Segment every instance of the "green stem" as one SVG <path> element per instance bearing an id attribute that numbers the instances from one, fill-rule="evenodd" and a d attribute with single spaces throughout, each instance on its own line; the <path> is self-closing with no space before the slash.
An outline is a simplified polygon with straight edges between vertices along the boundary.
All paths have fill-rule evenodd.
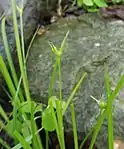
<path id="1" fill-rule="evenodd" d="M 59 90 L 60 96 L 60 100 L 62 100 L 62 85 L 61 72 L 61 59 L 62 58 L 58 57 L 58 68 L 59 80 Z"/>
<path id="2" fill-rule="evenodd" d="M 63 110 L 63 116 L 65 112 L 72 100 L 75 94 L 80 86 L 80 85 L 84 79 L 86 77 L 87 73 L 84 73 L 76 86 L 72 92 L 69 98 L 68 99 L 66 104 Z"/>
<path id="3" fill-rule="evenodd" d="M 77 130 L 76 121 L 74 108 L 74 104 L 72 104 L 70 105 L 72 118 L 73 129 L 73 133 L 74 139 L 75 149 L 78 149 L 78 141 Z"/>
<path id="4" fill-rule="evenodd" d="M 48 93 L 48 100 L 52 95 L 52 91 L 55 79 L 56 72 L 57 70 L 57 64 L 58 66 L 57 58 L 54 66 L 54 69 L 52 75 L 49 88 Z"/>
<path id="5" fill-rule="evenodd" d="M 2 27 L 2 33 L 3 41 L 5 49 L 6 54 L 7 56 L 8 62 L 10 69 L 11 73 L 14 83 L 14 84 L 17 89 L 18 84 L 18 80 L 15 69 L 12 58 L 9 47 L 8 43 L 7 38 L 5 27 L 5 16 L 2 20 L 1 29 Z M 19 96 L 21 101 L 25 101 L 24 100 L 23 94 L 21 88 L 19 91 Z"/>
<path id="6" fill-rule="evenodd" d="M 45 131 L 46 135 L 46 149 L 48 149 L 49 148 L 48 143 L 49 139 L 48 132 L 47 130 Z"/>
<path id="7" fill-rule="evenodd" d="M 18 57 L 20 69 L 22 75 L 24 88 L 25 93 L 26 97 L 26 98 L 30 103 L 31 99 L 30 94 L 28 86 L 27 75 L 26 75 L 23 63 L 22 55 L 21 50 L 20 41 L 19 37 L 18 26 L 16 14 L 16 8 L 15 4 L 16 4 L 15 0 L 11 0 L 11 5 L 13 17 L 14 32 L 16 39 L 15 37 L 16 43 L 16 45 Z"/>

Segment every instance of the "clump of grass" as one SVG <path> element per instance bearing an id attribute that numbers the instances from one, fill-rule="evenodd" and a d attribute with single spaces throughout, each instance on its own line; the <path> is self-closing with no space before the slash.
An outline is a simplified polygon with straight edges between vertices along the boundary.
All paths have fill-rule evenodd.
<path id="1" fill-rule="evenodd" d="M 30 48 L 38 30 L 37 28 L 36 32 L 33 37 L 27 50 L 27 55 L 25 56 L 24 38 L 23 31 L 23 21 L 22 16 L 23 12 L 23 8 L 17 7 L 20 15 L 20 19 L 21 39 L 19 37 L 17 20 L 16 13 L 16 5 L 15 0 L 11 0 L 13 19 L 14 34 L 15 36 L 17 53 L 19 64 L 21 74 L 19 80 L 16 74 L 16 71 L 13 64 L 13 60 L 10 51 L 5 28 L 5 22 L 6 18 L 4 17 L 2 21 L 2 32 L 3 40 L 8 61 L 11 72 L 9 73 L 2 56 L 0 56 L 0 70 L 2 73 L 10 92 L 10 98 L 13 108 L 13 110 L 11 114 L 12 118 L 10 119 L 5 112 L 1 105 L 0 108 L 0 114 L 5 121 L 0 120 L 0 125 L 1 129 L 3 129 L 13 138 L 15 146 L 11 147 L 4 140 L 0 139 L 0 143 L 4 147 L 8 149 L 12 148 L 13 149 L 21 149 L 19 148 L 30 149 L 34 148 L 37 149 L 43 149 L 42 139 L 39 135 L 41 130 L 45 129 L 46 135 L 46 149 L 48 149 L 49 132 L 53 131 L 55 130 L 57 135 L 58 141 L 61 149 L 66 149 L 64 135 L 64 126 L 63 121 L 64 115 L 66 111 L 69 107 L 71 108 L 72 120 L 74 139 L 75 149 L 81 149 L 84 143 L 92 133 L 92 138 L 89 149 L 92 149 L 104 120 L 107 116 L 108 120 L 108 137 L 109 149 L 113 149 L 113 129 L 112 112 L 113 114 L 112 104 L 115 98 L 119 91 L 122 87 L 124 83 L 124 74 L 120 79 L 113 93 L 110 89 L 109 78 L 107 71 L 106 70 L 105 76 L 106 92 L 106 96 L 107 102 L 103 103 L 104 102 L 98 102 L 101 109 L 100 115 L 99 116 L 97 122 L 90 131 L 79 147 L 78 140 L 77 130 L 76 125 L 76 118 L 74 110 L 74 106 L 72 100 L 75 94 L 78 90 L 85 77 L 87 76 L 87 73 L 84 73 L 67 100 L 68 101 L 63 101 L 62 90 L 62 86 L 61 81 L 62 83 L 61 72 L 61 58 L 63 54 L 64 46 L 69 33 L 67 33 L 58 50 L 53 43 L 49 43 L 54 54 L 56 58 L 56 61 L 54 66 L 50 84 L 48 91 L 48 103 L 47 108 L 43 109 L 42 105 L 32 101 L 31 96 L 29 91 L 27 75 L 26 68 L 26 62 Z M 58 74 L 59 82 L 59 97 L 53 96 L 52 92 L 56 74 Z M 42 119 L 41 129 L 37 129 L 36 119 Z M 22 81 L 24 88 L 24 93 L 22 90 L 21 85 Z M 35 115 L 37 112 L 40 113 L 37 117 Z M 93 96 L 93 98 L 97 101 Z"/>
<path id="2" fill-rule="evenodd" d="M 27 54 L 26 58 L 24 54 L 25 52 L 24 46 L 23 27 L 22 15 L 23 9 L 18 7 L 18 10 L 20 15 L 20 19 L 21 39 L 19 38 L 18 27 L 16 16 L 16 5 L 15 0 L 11 0 L 11 4 L 12 8 L 14 33 L 15 37 L 17 53 L 19 64 L 19 66 L 21 74 L 19 80 L 16 74 L 16 70 L 15 70 L 12 57 L 10 51 L 5 28 L 5 22 L 6 18 L 4 16 L 3 18 L 1 27 L 2 31 L 3 40 L 8 61 L 11 72 L 11 74 L 9 74 L 8 70 L 2 56 L 0 56 L 0 70 L 2 73 L 10 92 L 10 99 L 13 107 L 13 111 L 11 112 L 12 117 L 11 121 L 4 111 L 4 110 L 1 106 L 0 111 L 0 115 L 4 118 L 5 122 L 5 123 L 1 120 L 0 119 L 0 124 L 1 128 L 5 130 L 13 139 L 16 145 L 11 148 L 13 149 L 18 149 L 22 147 L 25 149 L 36 148 L 42 149 L 43 148 L 42 141 L 41 143 L 42 138 L 39 137 L 39 132 L 44 128 L 46 132 L 46 148 L 48 148 L 48 131 L 55 130 L 56 130 L 59 142 L 61 149 L 65 149 L 64 132 L 63 119 L 64 113 L 68 107 L 75 93 L 79 87 L 79 86 L 83 80 L 84 79 L 82 79 L 72 93 L 67 104 L 62 101 L 61 72 L 61 58 L 64 47 L 65 41 L 69 33 L 69 31 L 66 35 L 59 49 L 60 51 L 51 43 L 50 43 L 52 50 L 54 53 L 56 57 L 56 61 L 49 90 L 49 103 L 48 105 L 50 108 L 47 107 L 42 113 L 42 105 L 37 105 L 37 103 L 33 102 L 31 98 L 28 86 L 28 83 L 26 69 L 26 62 L 28 54 L 27 52 Z M 60 91 L 60 95 L 59 99 L 61 100 L 55 100 L 56 107 L 57 108 L 53 107 L 52 93 L 52 86 L 54 82 L 55 78 L 54 78 L 57 71 L 59 72 Z M 38 118 L 34 116 L 36 112 L 40 112 L 43 119 L 41 128 L 38 131 L 37 126 L 35 120 Z M 53 128 L 49 128 L 47 125 L 50 121 L 47 119 L 51 117 L 54 121 L 53 122 Z M 0 142 L 5 148 L 10 148 L 8 143 L 1 139 Z M 21 82 L 23 82 L 24 89 L 23 93 L 21 87 Z M 28 51 L 30 50 L 31 45 L 30 43 L 29 47 Z M 31 42 L 31 44 L 33 40 L 36 34 L 35 34 Z M 49 113 L 50 111 L 51 115 L 47 113 Z M 63 104 L 65 105 L 63 108 Z M 30 113 L 30 117 L 28 116 Z"/>
<path id="3" fill-rule="evenodd" d="M 11 78 L 4 61 L 1 55 L 0 58 L 0 63 L 1 67 L 0 69 L 6 82 L 10 92 L 11 96 L 12 103 L 13 109 L 12 113 L 13 117 L 13 118 L 10 122 L 10 119 L 5 126 L 7 132 L 12 138 L 18 142 L 17 139 L 19 139 L 19 141 L 24 148 L 25 148 L 25 144 L 28 148 L 27 144 L 27 142 L 24 137 L 25 136 L 21 136 L 21 128 L 19 129 L 17 128 L 19 122 L 21 126 L 22 125 L 26 124 L 29 130 L 30 130 L 30 134 L 32 137 L 32 143 L 35 148 L 42 148 L 42 145 L 40 141 L 39 134 L 35 134 L 36 130 L 37 131 L 35 122 L 34 118 L 34 114 L 36 106 L 34 108 L 34 104 L 31 99 L 29 90 L 28 85 L 27 75 L 26 70 L 26 59 L 24 53 L 24 44 L 23 31 L 22 16 L 23 8 L 18 8 L 20 15 L 21 36 L 21 40 L 20 40 L 18 31 L 18 27 L 16 13 L 16 5 L 15 0 L 11 0 L 12 13 L 13 17 L 13 21 L 14 33 L 16 42 L 16 46 L 19 63 L 19 67 L 21 72 L 20 80 L 18 82 L 18 80 L 15 69 L 13 64 L 11 55 L 9 49 L 5 28 L 5 17 L 3 18 L 2 23 L 2 32 L 4 44 L 7 56 L 8 62 L 10 67 L 12 78 Z M 28 117 L 26 113 L 27 111 L 25 111 L 21 108 L 20 107 L 22 106 L 21 102 L 26 103 L 27 103 L 28 106 L 28 113 L 30 113 L 30 122 L 29 124 L 27 123 L 28 119 Z M 21 81 L 23 81 L 24 90 L 25 92 L 25 96 L 22 92 L 20 87 Z M 8 130 L 6 127 L 10 128 Z M 3 108 L 2 111 L 4 111 Z"/>

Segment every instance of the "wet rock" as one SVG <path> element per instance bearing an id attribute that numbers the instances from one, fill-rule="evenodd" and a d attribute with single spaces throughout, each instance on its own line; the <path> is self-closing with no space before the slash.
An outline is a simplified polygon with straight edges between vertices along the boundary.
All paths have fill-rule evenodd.
<path id="1" fill-rule="evenodd" d="M 90 97 L 91 95 L 98 99 L 105 98 L 105 81 L 104 76 L 105 70 L 105 66 L 109 67 L 108 68 L 110 78 L 111 88 L 113 90 L 122 74 L 124 74 L 124 21 L 106 21 L 101 18 L 98 14 L 94 13 L 90 14 L 84 14 L 84 15 L 74 19 L 65 18 L 50 26 L 49 31 L 43 36 L 36 38 L 30 52 L 27 67 L 28 71 L 28 75 L 30 90 L 33 98 L 37 101 L 43 102 L 47 104 L 48 98 L 48 89 L 53 68 L 55 61 L 55 57 L 52 52 L 48 42 L 53 42 L 58 48 L 68 30 L 70 31 L 64 50 L 64 53 L 62 57 L 62 64 L 61 68 L 62 76 L 62 85 L 63 99 L 67 100 L 70 94 L 78 81 L 84 72 L 88 72 L 88 76 L 84 80 L 79 90 L 74 97 L 73 101 L 75 105 L 75 109 L 77 122 L 77 128 L 79 133 L 85 132 L 86 135 L 91 128 L 96 122 L 100 111 L 99 107 L 95 101 Z M 114 119 L 114 134 L 115 138 L 123 138 L 124 134 L 124 112 L 121 101 L 123 101 L 122 97 L 124 96 L 120 93 L 114 103 L 114 107 L 115 106 L 113 115 Z M 105 121 L 103 125 L 96 143 L 98 149 L 107 149 L 107 121 Z M 71 131 L 72 129 L 71 113 L 68 110 L 65 115 L 65 131 Z M 59 97 L 59 87 L 57 77 L 55 83 L 53 90 L 53 95 Z"/>

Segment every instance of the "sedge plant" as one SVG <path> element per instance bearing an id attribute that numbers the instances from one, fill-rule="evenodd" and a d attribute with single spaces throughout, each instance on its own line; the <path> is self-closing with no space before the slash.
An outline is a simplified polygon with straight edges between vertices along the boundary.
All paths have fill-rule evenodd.
<path id="1" fill-rule="evenodd" d="M 54 54 L 56 58 L 55 64 L 53 70 L 49 88 L 48 89 L 48 103 L 47 107 L 43 110 L 42 104 L 35 103 L 32 99 L 29 91 L 28 82 L 26 68 L 26 62 L 28 55 L 30 49 L 33 41 L 39 28 L 36 31 L 30 43 L 27 51 L 27 55 L 25 56 L 24 38 L 23 31 L 23 21 L 22 16 L 23 12 L 23 8 L 17 7 L 17 9 L 20 15 L 20 20 L 21 40 L 19 37 L 17 19 L 16 14 L 16 5 L 15 0 L 11 0 L 12 11 L 13 17 L 14 37 L 15 35 L 17 53 L 19 64 L 20 72 L 21 72 L 19 80 L 14 67 L 12 58 L 9 49 L 5 27 L 5 17 L 3 18 L 2 23 L 2 34 L 4 42 L 5 49 L 9 66 L 11 71 L 9 72 L 5 63 L 1 55 L 0 58 L 0 70 L 2 73 L 8 87 L 10 95 L 10 99 L 13 107 L 13 110 L 11 114 L 12 118 L 10 119 L 7 115 L 1 105 L 0 108 L 0 114 L 5 121 L 0 120 L 0 125 L 1 129 L 3 129 L 13 138 L 15 146 L 11 147 L 4 140 L 0 139 L 0 144 L 8 149 L 12 148 L 13 149 L 18 149 L 22 148 L 27 149 L 33 149 L 31 148 L 42 149 L 43 147 L 42 142 L 42 138 L 40 138 L 39 134 L 41 130 L 45 129 L 46 135 L 46 149 L 48 149 L 49 132 L 53 131 L 55 130 L 57 135 L 58 141 L 61 149 L 66 149 L 64 137 L 64 124 L 63 120 L 66 110 L 71 107 L 72 118 L 72 122 L 74 138 L 75 149 L 81 148 L 88 137 L 92 134 L 92 138 L 91 143 L 89 148 L 92 149 L 103 122 L 106 117 L 108 118 L 108 139 L 109 149 L 113 149 L 113 127 L 112 115 L 113 111 L 112 104 L 117 94 L 122 87 L 124 83 L 124 74 L 120 79 L 114 91 L 111 93 L 109 82 L 109 78 L 107 72 L 105 75 L 106 93 L 106 97 L 107 101 L 104 105 L 102 102 L 98 103 L 101 109 L 101 111 L 96 124 L 95 125 L 88 134 L 79 147 L 78 140 L 77 130 L 76 125 L 76 118 L 74 110 L 74 106 L 72 100 L 75 94 L 78 90 L 82 82 L 87 75 L 87 73 L 84 73 L 79 81 L 68 98 L 67 101 L 63 100 L 62 91 L 61 62 L 61 58 L 63 53 L 65 42 L 68 36 L 69 32 L 68 31 L 66 35 L 59 48 L 56 47 L 53 43 L 49 43 Z M 59 97 L 54 96 L 52 91 L 55 80 L 55 77 L 58 73 L 59 85 Z M 38 118 L 42 119 L 41 129 L 37 129 L 36 120 Z M 36 117 L 35 114 L 40 111 L 40 115 Z M 21 84 L 23 84 L 24 92 L 21 87 Z"/>
<path id="2" fill-rule="evenodd" d="M 75 88 L 70 97 L 68 102 L 63 106 L 61 86 L 61 54 L 56 53 L 55 47 L 51 42 L 51 46 L 53 51 L 56 56 L 56 62 L 55 66 L 57 66 L 58 70 L 54 71 L 49 91 L 49 99 L 52 99 L 52 103 L 53 103 L 52 94 L 52 85 L 54 82 L 54 73 L 59 72 L 60 90 L 60 95 L 59 99 L 61 100 L 55 100 L 56 108 L 56 112 L 55 110 L 55 106 L 53 109 L 53 104 L 51 104 L 51 100 L 49 100 L 49 104 L 48 106 L 44 111 L 42 115 L 42 126 L 38 131 L 35 121 L 38 117 L 34 117 L 35 113 L 40 111 L 42 114 L 42 106 L 41 104 L 39 105 L 33 101 L 32 101 L 29 90 L 26 69 L 26 62 L 28 54 L 28 52 L 26 58 L 24 54 L 25 53 L 24 44 L 23 29 L 23 25 L 22 16 L 23 8 L 21 8 L 17 7 L 18 12 L 19 11 L 20 16 L 20 20 L 21 40 L 19 37 L 17 20 L 16 17 L 16 4 L 14 0 L 11 0 L 13 19 L 14 34 L 15 36 L 17 53 L 19 62 L 19 66 L 21 74 L 19 80 L 18 77 L 17 77 L 12 58 L 10 51 L 5 28 L 5 22 L 6 18 L 4 17 L 3 17 L 1 29 L 2 29 L 2 34 L 4 42 L 7 58 L 11 72 L 11 74 L 10 74 L 6 65 L 1 55 L 0 58 L 0 70 L 2 73 L 8 87 L 9 88 L 10 98 L 13 108 L 13 110 L 11 114 L 10 114 L 12 117 L 11 121 L 9 118 L 6 114 L 2 107 L 0 109 L 0 113 L 3 118 L 4 118 L 5 122 L 4 123 L 1 119 L 0 122 L 1 129 L 3 129 L 13 138 L 15 146 L 12 147 L 12 149 L 18 149 L 23 147 L 25 149 L 29 149 L 34 148 L 41 149 L 43 148 L 41 140 L 39 136 L 39 133 L 43 128 L 46 129 L 46 135 L 50 128 L 46 125 L 49 121 L 44 120 L 44 118 L 47 119 L 51 116 L 52 116 L 54 127 L 55 128 L 51 130 L 56 130 L 60 146 L 63 149 L 65 148 L 64 133 L 63 119 L 64 113 L 68 107 L 75 93 L 79 87 L 79 86 L 83 80 L 79 82 L 78 86 Z M 6 148 L 11 148 L 6 142 L 1 139 L 0 138 L 0 143 Z M 65 41 L 69 32 L 68 32 L 61 45 L 60 49 L 60 53 L 62 53 L 64 46 Z M 51 115 L 46 114 L 49 108 L 48 107 L 50 106 Z M 21 85 L 22 82 L 24 87 L 24 92 L 22 92 Z M 29 50 L 33 41 L 35 36 L 33 36 L 33 38 L 29 46 Z M 48 136 L 47 134 L 46 141 L 47 143 L 48 141 Z M 48 144 L 46 143 L 46 148 L 48 148 Z M 26 114 L 30 114 L 30 117 Z"/>
<path id="3" fill-rule="evenodd" d="M 4 43 L 5 48 L 9 65 L 10 67 L 11 72 L 11 77 L 10 75 L 8 71 L 2 56 L 0 56 L 0 69 L 6 82 L 7 86 L 8 86 L 12 101 L 13 111 L 12 110 L 13 119 L 7 123 L 7 127 L 11 128 L 11 134 L 8 129 L 7 132 L 8 133 L 9 131 L 9 135 L 11 135 L 14 140 L 16 138 L 16 140 L 20 138 L 21 139 L 22 138 L 20 135 L 21 130 L 21 126 L 19 131 L 17 128 L 17 122 L 23 121 L 21 119 L 21 115 L 23 116 L 23 120 L 25 124 L 28 119 L 26 113 L 20 107 L 22 106 L 21 102 L 24 101 L 22 102 L 27 102 L 29 112 L 31 116 L 30 124 L 26 123 L 31 127 L 29 127 L 32 138 L 33 146 L 37 148 L 42 148 L 42 145 L 40 141 L 39 136 L 39 135 L 34 133 L 37 131 L 36 126 L 34 118 L 34 113 L 36 106 L 34 108 L 34 104 L 31 99 L 29 90 L 28 85 L 26 70 L 26 60 L 24 56 L 24 45 L 23 32 L 22 15 L 22 11 L 19 10 L 24 10 L 20 8 L 18 8 L 20 15 L 21 37 L 21 43 L 20 40 L 18 31 L 18 27 L 16 13 L 16 5 L 15 0 L 12 0 L 11 3 L 13 19 L 14 34 L 16 38 L 15 37 L 16 42 L 16 46 L 19 63 L 20 70 L 21 72 L 20 81 L 18 81 L 14 67 L 10 53 L 5 30 L 5 17 L 3 18 L 2 23 L 2 32 Z M 22 92 L 20 88 L 21 80 L 22 80 L 24 88 L 25 94 L 26 95 L 22 94 Z M 2 111 L 1 114 L 3 117 L 3 111 L 5 110 L 0 110 Z M 26 144 L 26 140 L 23 144 L 24 145 Z M 2 122 L 1 120 L 1 123 L 5 126 Z M 20 124 L 22 125 L 23 123 L 21 122 Z M 11 78 L 12 75 L 13 78 Z M 4 127 L 5 128 L 7 129 L 8 128 Z M 19 136 L 21 137 L 16 137 L 18 136 Z M 4 114 L 5 116 L 5 111 Z M 14 133 L 14 138 L 13 136 Z M 22 141 L 21 144 L 23 141 L 22 139 Z M 22 54 L 23 52 L 23 56 Z M 14 83 L 13 81 L 14 79 Z"/>
<path id="4" fill-rule="evenodd" d="M 123 73 L 114 90 L 115 91 L 111 91 L 111 87 L 110 85 L 108 71 L 106 69 L 106 65 L 105 67 L 105 78 L 106 94 L 106 99 L 101 99 L 100 101 L 95 98 L 96 97 L 91 96 L 91 98 L 93 98 L 98 104 L 100 109 L 99 116 L 98 116 L 96 124 L 93 126 L 85 138 L 82 142 L 80 146 L 80 149 L 81 149 L 84 144 L 88 138 L 89 137 L 91 137 L 92 138 L 90 144 L 89 149 L 93 149 L 93 147 L 96 141 L 96 139 L 102 126 L 104 120 L 107 118 L 108 126 L 108 148 L 110 149 L 114 149 L 114 143 L 113 126 L 113 103 L 116 98 L 116 97 L 119 92 L 124 86 L 124 75 Z"/>

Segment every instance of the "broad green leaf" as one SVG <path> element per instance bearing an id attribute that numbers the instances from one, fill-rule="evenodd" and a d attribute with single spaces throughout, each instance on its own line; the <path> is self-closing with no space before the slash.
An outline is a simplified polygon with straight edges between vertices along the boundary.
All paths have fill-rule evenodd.
<path id="1" fill-rule="evenodd" d="M 50 108 L 46 108 L 43 113 L 42 116 L 42 126 L 45 130 L 50 131 L 54 131 L 55 130 L 55 126 L 54 121 L 51 110 Z"/>
<path id="2" fill-rule="evenodd" d="M 94 4 L 93 5 L 93 0 L 83 0 L 83 4 L 85 4 L 87 6 L 93 6 Z"/>
<path id="3" fill-rule="evenodd" d="M 107 7 L 108 6 L 106 2 L 103 0 L 94 0 L 94 3 L 99 7 Z"/>

